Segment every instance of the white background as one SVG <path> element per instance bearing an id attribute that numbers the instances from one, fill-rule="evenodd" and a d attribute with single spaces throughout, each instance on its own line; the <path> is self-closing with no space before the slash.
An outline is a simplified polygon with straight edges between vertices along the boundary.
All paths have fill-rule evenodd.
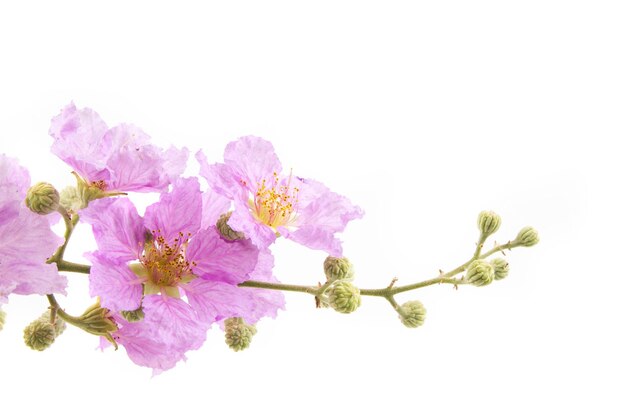
<path id="1" fill-rule="evenodd" d="M 123 350 L 95 351 L 96 338 L 71 327 L 44 353 L 29 350 L 21 341 L 22 328 L 46 308 L 44 297 L 10 297 L 6 327 L 0 334 L 0 405 L 4 414 L 87 415 L 347 415 L 360 414 L 471 415 L 624 415 L 624 356 L 624 214 L 623 151 L 617 149 L 625 137 L 626 83 L 624 10 L 618 1 L 538 1 L 326 2 L 177 2 L 167 6 L 109 1 L 97 6 L 81 2 L 3 2 L 0 8 L 0 152 L 19 158 L 30 170 L 33 181 L 48 180 L 60 187 L 73 183 L 68 168 L 49 153 L 48 120 L 70 101 L 97 110 L 110 125 L 128 121 L 141 127 L 162 147 L 171 143 L 206 152 L 210 160 L 221 160 L 224 145 L 241 135 L 256 134 L 272 141 L 285 167 L 300 176 L 316 178 L 363 207 L 366 217 L 349 225 L 342 237 L 358 272 L 356 284 L 364 288 L 386 286 L 394 275 L 404 284 L 435 276 L 439 268 L 450 270 L 470 257 L 477 234 L 475 223 L 478 211 L 492 208 L 504 217 L 497 239 L 503 243 L 528 224 L 541 232 L 542 244 L 510 253 L 511 276 L 486 288 L 438 286 L 403 295 L 399 301 L 419 298 L 429 310 L 424 327 L 406 330 L 384 300 L 368 298 L 353 316 L 314 309 L 313 300 L 303 294 L 287 294 L 287 309 L 275 320 L 263 321 L 249 351 L 231 353 L 218 329 L 210 330 L 206 345 L 172 370 L 152 379 L 150 370 L 133 365 Z M 275 246 L 276 274 L 285 283 L 315 284 L 321 277 L 323 254 L 283 241 Z M 59 297 L 68 312 L 78 314 L 89 302 L 85 276 L 70 276 L 69 298 Z M 80 226 L 66 258 L 77 261 L 93 246 L 88 226 Z M 198 173 L 193 160 L 187 173 Z"/>

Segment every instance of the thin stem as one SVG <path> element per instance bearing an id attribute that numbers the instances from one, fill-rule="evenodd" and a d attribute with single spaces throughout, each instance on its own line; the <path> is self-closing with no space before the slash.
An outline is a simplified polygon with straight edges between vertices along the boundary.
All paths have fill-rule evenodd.
<path id="1" fill-rule="evenodd" d="M 58 209 L 65 223 L 66 228 L 64 236 L 64 242 L 46 262 L 50 264 L 53 263 L 57 263 L 57 264 L 63 260 L 63 257 L 70 238 L 75 227 L 80 217 L 76 214 L 72 217 L 62 206 Z"/>
<path id="2" fill-rule="evenodd" d="M 318 293 L 321 287 L 315 287 L 296 285 L 288 284 L 274 283 L 259 281 L 250 280 L 242 283 L 237 286 L 242 287 L 246 287 L 259 288 L 273 290 L 277 290 L 297 292 L 301 292 L 310 294 L 315 295 L 319 295 Z"/>
<path id="3" fill-rule="evenodd" d="M 91 266 L 83 264 L 80 264 L 63 260 L 60 260 L 56 262 L 57 264 L 57 269 L 60 271 L 74 272 L 86 274 L 89 274 Z"/>

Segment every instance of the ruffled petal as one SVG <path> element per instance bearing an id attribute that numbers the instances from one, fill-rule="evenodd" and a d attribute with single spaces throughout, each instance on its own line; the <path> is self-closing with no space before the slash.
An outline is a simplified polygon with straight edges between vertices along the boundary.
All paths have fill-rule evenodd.
<path id="1" fill-rule="evenodd" d="M 93 230 L 99 250 L 105 253 L 109 257 L 124 261 L 128 261 L 138 259 L 143 250 L 146 231 L 142 220 L 132 202 L 126 198 L 107 198 L 92 201 L 89 206 L 81 211 L 81 219 L 92 225 Z"/>
<path id="2" fill-rule="evenodd" d="M 174 239 L 179 237 L 179 233 L 186 235 L 189 233 L 194 234 L 200 229 L 202 212 L 202 202 L 199 184 L 196 178 L 179 179 L 175 184 L 171 192 L 162 194 L 159 201 L 146 209 L 145 218 L 145 224 L 151 231 L 155 231 L 168 242 L 172 243 Z"/>
<path id="3" fill-rule="evenodd" d="M 106 162 L 111 152 L 111 144 L 104 137 L 108 127 L 96 112 L 88 108 L 78 110 L 73 103 L 69 103 L 60 113 L 52 119 L 49 133 L 55 140 L 51 148 L 52 152 L 68 164 L 83 177 L 93 180 L 107 179 Z"/>
<path id="4" fill-rule="evenodd" d="M 30 177 L 28 171 L 20 165 L 17 159 L 12 158 L 0 153 L 0 224 L 1 224 L 16 216 L 25 196 L 26 192 L 30 185 Z"/>
<path id="5" fill-rule="evenodd" d="M 234 317 L 241 317 L 245 312 L 254 309 L 253 300 L 244 292 L 240 291 L 236 285 L 199 278 L 183 286 L 185 293 L 190 304 L 204 322 L 211 323 L 227 318 Z"/>
<path id="6" fill-rule="evenodd" d="M 166 191 L 170 183 L 177 178 L 184 170 L 188 154 L 186 149 L 181 150 L 171 147 L 168 151 L 164 151 L 157 147 L 149 144 L 150 137 L 135 125 L 123 124 L 109 130 L 106 135 L 113 146 L 113 150 L 107 162 L 107 166 L 111 173 L 107 185 L 109 190 L 117 190 L 143 192 Z"/>
<path id="7" fill-rule="evenodd" d="M 300 179 L 300 188 L 298 214 L 293 228 L 278 227 L 278 231 L 287 238 L 293 240 L 310 248 L 324 250 L 332 256 L 342 256 L 341 241 L 335 237 L 335 233 L 343 231 L 349 221 L 363 217 L 363 212 L 359 207 L 354 205 L 345 197 L 331 191 L 323 184 L 313 180 L 305 179 Z"/>
<path id="8" fill-rule="evenodd" d="M 235 208 L 228 222 L 229 226 L 234 230 L 244 233 L 246 237 L 250 239 L 254 245 L 261 249 L 269 247 L 276 239 L 276 233 L 272 228 L 254 218 L 249 209 L 247 202 L 238 199 L 234 201 Z"/>
<path id="9" fill-rule="evenodd" d="M 139 365 L 152 368 L 156 371 L 163 371 L 174 367 L 177 362 L 185 358 L 185 352 L 199 348 L 205 340 L 208 323 L 201 321 L 195 311 L 186 303 L 179 299 L 157 295 L 145 297 L 143 304 L 145 318 L 138 322 L 130 323 L 120 320 L 120 328 L 114 335 L 125 348 L 132 361 Z"/>
<path id="10" fill-rule="evenodd" d="M 6 288 L 12 288 L 12 292 L 23 295 L 34 294 L 65 293 L 67 282 L 66 278 L 58 273 L 56 265 L 46 264 L 46 260 L 52 255 L 58 246 L 62 243 L 62 239 L 51 231 L 49 223 L 45 217 L 33 213 L 25 207 L 21 207 L 16 215 L 0 224 L 0 284 Z"/>
<path id="11" fill-rule="evenodd" d="M 209 276 L 214 280 L 236 284 L 248 280 L 248 274 L 253 271 L 257 263 L 259 250 L 248 239 L 229 242 L 220 237 L 219 233 L 214 226 L 197 233 L 190 242 L 186 252 L 187 261 L 194 262 L 193 273 L 197 276 Z"/>
<path id="12" fill-rule="evenodd" d="M 244 312 L 242 316 L 248 324 L 254 324 L 263 317 L 268 317 L 275 318 L 279 309 L 284 309 L 285 305 L 285 299 L 284 294 L 280 291 L 254 288 L 238 287 L 238 290 L 244 292 L 248 298 L 252 300 L 252 308 Z M 260 252 L 259 259 L 254 271 L 250 275 L 250 280 L 276 283 L 280 282 L 273 276 L 274 258 L 270 251 L 267 249 Z"/>
<path id="13" fill-rule="evenodd" d="M 206 157 L 202 151 L 196 152 L 196 158 L 200 165 L 200 175 L 206 179 L 211 189 L 224 196 L 231 199 L 238 195 L 241 198 L 245 198 L 249 192 L 252 192 L 252 186 L 257 184 L 248 184 L 245 180 L 241 182 L 241 175 L 234 171 L 233 168 L 223 163 L 209 164 Z"/>
<path id="14" fill-rule="evenodd" d="M 204 229 L 215 226 L 221 215 L 229 211 L 231 204 L 231 200 L 209 189 L 205 192 L 202 193 L 202 222 L 201 227 Z"/>
<path id="15" fill-rule="evenodd" d="M 101 252 L 96 252 L 86 256 L 92 263 L 89 277 L 90 283 L 89 288 L 91 297 L 100 297 L 102 306 L 114 311 L 136 310 L 140 306 L 143 290 L 141 279 L 131 271 L 126 263 L 117 259 L 111 259 Z"/>
<path id="16" fill-rule="evenodd" d="M 246 181 L 252 184 L 256 184 L 260 183 L 262 179 L 272 177 L 274 173 L 280 174 L 282 170 L 281 164 L 274 150 L 273 146 L 270 142 L 259 137 L 251 136 L 244 136 L 235 141 L 229 143 L 226 147 L 224 155 L 224 161 L 229 166 Z"/>

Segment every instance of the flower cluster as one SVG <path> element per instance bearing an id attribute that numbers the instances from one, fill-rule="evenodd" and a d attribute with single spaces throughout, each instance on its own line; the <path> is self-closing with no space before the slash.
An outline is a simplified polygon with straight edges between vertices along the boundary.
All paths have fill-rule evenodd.
<path id="1" fill-rule="evenodd" d="M 468 262 L 433 279 L 394 288 L 396 278 L 385 289 L 361 290 L 353 282 L 356 273 L 350 261 L 343 256 L 342 243 L 338 236 L 351 220 L 362 218 L 363 210 L 316 180 L 301 177 L 283 169 L 271 143 L 259 137 L 245 136 L 227 144 L 222 162 L 211 163 L 201 150 L 194 153 L 201 170 L 185 177 L 189 150 L 172 147 L 166 150 L 151 144 L 149 135 L 129 123 L 109 128 L 95 111 L 69 104 L 52 120 L 49 132 L 53 139 L 51 151 L 69 165 L 77 183 L 59 193 L 51 184 L 41 182 L 31 186 L 28 172 L 13 159 L 0 154 L 0 308 L 11 294 L 46 294 L 51 309 L 27 326 L 23 336 L 27 345 L 36 350 L 45 350 L 64 331 L 66 323 L 100 337 L 101 347 L 122 346 L 134 363 L 153 369 L 155 374 L 174 367 L 189 351 L 201 348 L 212 325 L 223 329 L 227 346 L 236 351 L 248 348 L 256 331 L 256 323 L 264 317 L 274 317 L 286 304 L 281 291 L 300 291 L 314 296 L 316 304 L 348 315 L 360 307 L 363 296 L 382 296 L 392 305 L 405 327 L 418 327 L 424 324 L 426 309 L 419 300 L 409 301 L 401 305 L 395 301 L 396 294 L 434 284 L 486 286 L 509 275 L 509 263 L 501 258 L 488 262 L 485 258 L 504 249 L 537 244 L 538 232 L 527 226 L 511 241 L 481 255 L 484 241 L 499 229 L 501 219 L 495 212 L 485 211 L 478 216 L 480 235 L 474 255 Z M 328 254 L 321 269 L 327 281 L 314 286 L 283 285 L 274 275 L 272 245 L 280 237 Z M 89 273 L 89 292 L 96 302 L 77 317 L 60 308 L 54 294 L 65 294 L 68 280 L 58 272 Z M 65 248 L 79 220 L 90 225 L 98 248 L 85 254 L 90 266 L 64 260 Z M 160 193 L 141 215 L 127 193 Z M 66 227 L 64 239 L 52 232 L 50 225 L 62 218 Z M 0 331 L 7 315 L 0 309 Z"/>

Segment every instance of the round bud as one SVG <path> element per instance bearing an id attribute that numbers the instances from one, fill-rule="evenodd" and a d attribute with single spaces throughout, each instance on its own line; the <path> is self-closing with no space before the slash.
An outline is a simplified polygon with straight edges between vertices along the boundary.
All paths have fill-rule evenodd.
<path id="1" fill-rule="evenodd" d="M 26 206 L 35 213 L 42 215 L 50 214 L 58 209 L 60 197 L 58 191 L 50 184 L 44 182 L 40 182 L 29 188 L 25 201 Z"/>
<path id="2" fill-rule="evenodd" d="M 324 271 L 328 281 L 347 280 L 352 280 L 354 275 L 353 267 L 350 261 L 346 258 L 339 258 L 328 256 L 324 262 Z"/>
<path id="3" fill-rule="evenodd" d="M 499 228 L 501 224 L 501 217 L 493 211 L 483 211 L 479 213 L 478 220 L 478 227 L 480 231 L 482 236 L 488 236 L 496 232 Z"/>
<path id="4" fill-rule="evenodd" d="M 354 312 L 361 304 L 361 298 L 359 289 L 351 283 L 347 281 L 337 281 L 328 291 L 328 300 L 329 304 L 335 311 L 346 314 Z"/>
<path id="5" fill-rule="evenodd" d="M 493 281 L 494 277 L 494 267 L 489 263 L 483 260 L 478 259 L 474 261 L 469 265 L 465 279 L 466 281 L 475 286 L 484 286 L 489 284 Z"/>
<path id="6" fill-rule="evenodd" d="M 55 318 L 55 322 L 53 323 L 55 330 L 56 337 L 60 336 L 65 330 L 67 326 L 65 321 L 63 320 L 57 315 Z M 52 323 L 51 322 L 51 314 L 50 310 L 46 310 L 38 319 L 39 321 L 48 322 Z"/>
<path id="7" fill-rule="evenodd" d="M 6 313 L 2 310 L 0 308 L 0 332 L 3 328 L 6 320 Z"/>
<path id="8" fill-rule="evenodd" d="M 222 237 L 228 241 L 232 241 L 245 239 L 245 235 L 243 233 L 235 231 L 227 224 L 231 216 L 232 212 L 228 212 L 221 215 L 216 224 L 217 229 Z"/>
<path id="9" fill-rule="evenodd" d="M 60 191 L 60 198 L 59 202 L 61 206 L 67 210 L 71 210 L 75 212 L 87 206 L 87 202 L 84 202 L 77 188 L 72 186 L 69 186 Z"/>
<path id="10" fill-rule="evenodd" d="M 247 324 L 242 318 L 229 318 L 224 321 L 225 329 L 225 342 L 233 351 L 240 351 L 249 347 L 253 336 L 256 334 L 256 330 L 255 326 Z"/>
<path id="11" fill-rule="evenodd" d="M 121 311 L 121 315 L 129 322 L 137 322 L 142 320 L 145 316 L 143 309 L 140 306 L 138 309 L 130 311 Z"/>
<path id="12" fill-rule="evenodd" d="M 535 245 L 539 242 L 539 238 L 537 230 L 529 226 L 528 226 L 521 229 L 514 241 L 522 246 L 530 247 Z"/>
<path id="13" fill-rule="evenodd" d="M 491 265 L 493 266 L 494 272 L 494 279 L 499 280 L 503 279 L 508 275 L 509 271 L 509 263 L 505 259 L 501 258 L 496 258 L 491 261 Z"/>
<path id="14" fill-rule="evenodd" d="M 399 317 L 402 323 L 407 327 L 412 328 L 416 328 L 422 325 L 424 322 L 426 314 L 426 309 L 420 301 L 414 300 L 404 303 L 400 308 L 400 313 Z"/>
<path id="15" fill-rule="evenodd" d="M 49 347 L 54 341 L 56 337 L 55 326 L 48 321 L 43 321 L 38 319 L 29 324 L 24 330 L 24 340 L 26 345 L 35 350 L 42 351 Z"/>

